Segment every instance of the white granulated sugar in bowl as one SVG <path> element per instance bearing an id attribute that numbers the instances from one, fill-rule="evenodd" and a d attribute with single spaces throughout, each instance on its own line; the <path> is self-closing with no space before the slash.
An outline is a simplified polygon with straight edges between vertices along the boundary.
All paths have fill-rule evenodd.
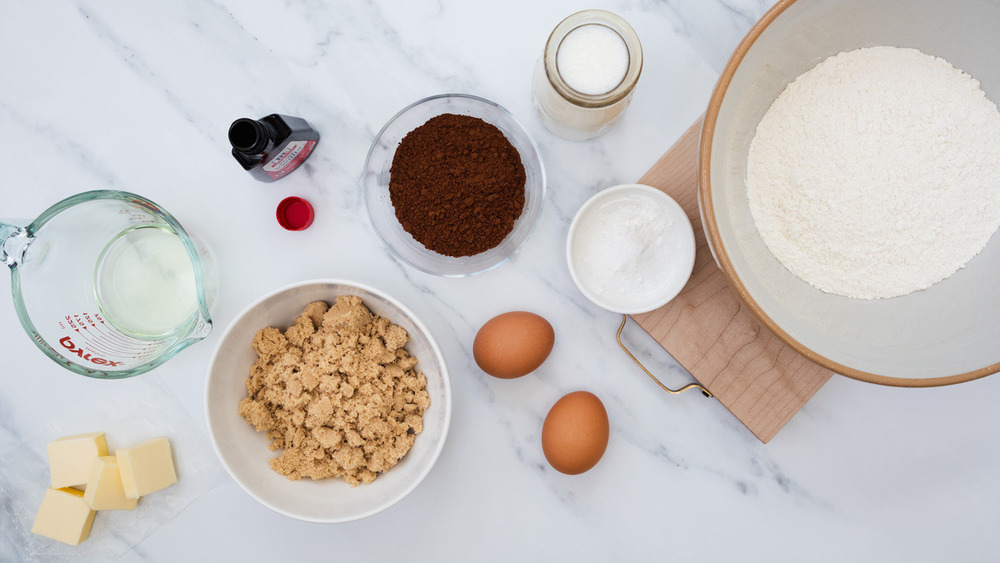
<path id="1" fill-rule="evenodd" d="M 683 256 L 683 239 L 677 234 L 682 228 L 667 214 L 653 197 L 640 193 L 631 193 L 600 204 L 583 214 L 579 222 L 576 239 L 572 247 L 572 260 L 580 281 L 599 298 L 619 309 L 631 309 L 644 304 L 663 292 L 663 286 L 678 276 L 681 267 L 679 257 Z"/>
<path id="2" fill-rule="evenodd" d="M 791 272 L 824 292 L 862 299 L 895 297 L 923 289 L 952 275 L 983 249 L 1000 224 L 1000 112 L 980 88 L 979 82 L 946 62 L 911 48 L 875 47 L 846 52 L 830 57 L 789 84 L 761 119 L 749 149 L 746 180 L 750 210 L 759 233 L 772 254 Z"/>

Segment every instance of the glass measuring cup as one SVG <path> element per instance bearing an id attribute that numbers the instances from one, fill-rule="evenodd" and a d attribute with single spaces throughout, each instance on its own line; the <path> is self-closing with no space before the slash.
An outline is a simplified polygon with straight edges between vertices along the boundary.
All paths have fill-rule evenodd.
<path id="1" fill-rule="evenodd" d="M 216 290 L 216 272 L 208 249 L 191 237 L 173 217 L 150 200 L 122 191 L 100 190 L 77 194 L 54 204 L 24 228 L 0 222 L 0 257 L 11 269 L 13 299 L 18 318 L 33 342 L 50 358 L 74 372 L 95 378 L 114 379 L 133 376 L 153 369 L 210 332 L 212 325 L 209 309 Z"/>

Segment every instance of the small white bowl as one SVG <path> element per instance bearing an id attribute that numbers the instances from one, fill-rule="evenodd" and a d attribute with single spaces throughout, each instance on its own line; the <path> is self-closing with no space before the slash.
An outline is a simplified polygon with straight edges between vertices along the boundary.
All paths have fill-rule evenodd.
<path id="1" fill-rule="evenodd" d="M 693 270 L 695 254 L 695 244 L 692 226 L 684 210 L 668 195 L 659 189 L 639 184 L 623 184 L 600 191 L 583 204 L 572 221 L 567 238 L 566 255 L 570 273 L 575 284 L 587 299 L 602 308 L 617 313 L 636 314 L 654 310 L 668 303 L 683 289 Z M 670 266 L 664 277 L 658 280 L 654 290 L 642 296 L 609 295 L 589 286 L 585 276 L 581 275 L 579 262 L 584 228 L 594 214 L 610 205 L 620 204 L 629 199 L 646 201 L 656 206 L 657 212 L 668 218 L 669 226 L 663 235 L 666 239 L 661 255 Z"/>
<path id="2" fill-rule="evenodd" d="M 436 342 L 421 321 L 397 300 L 374 288 L 345 280 L 314 280 L 294 284 L 265 295 L 242 311 L 221 337 L 210 364 L 206 388 L 205 407 L 210 436 L 218 456 L 233 479 L 256 500 L 279 513 L 305 521 L 325 523 L 347 522 L 373 515 L 392 506 L 412 491 L 429 472 L 440 454 L 448 431 L 451 411 L 450 379 L 443 356 Z M 268 449 L 267 434 L 255 431 L 237 412 L 238 404 L 247 394 L 245 383 L 257 356 L 250 346 L 256 331 L 266 327 L 289 327 L 308 303 L 321 300 L 331 303 L 340 295 L 358 295 L 370 311 L 406 329 L 411 339 L 405 348 L 420 361 L 415 368 L 424 373 L 431 402 L 423 417 L 423 431 L 417 436 L 413 448 L 392 468 L 379 476 L 374 482 L 353 487 L 339 479 L 292 481 L 270 469 L 269 459 L 278 454 Z"/>

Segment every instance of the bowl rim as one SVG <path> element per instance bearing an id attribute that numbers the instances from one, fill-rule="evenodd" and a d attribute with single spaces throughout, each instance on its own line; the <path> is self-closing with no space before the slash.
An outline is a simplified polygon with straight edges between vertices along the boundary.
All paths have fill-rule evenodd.
<path id="1" fill-rule="evenodd" d="M 205 380 L 203 406 L 209 438 L 216 455 L 228 474 L 245 492 L 262 505 L 280 514 L 297 520 L 318 523 L 344 523 L 358 520 L 372 516 L 393 506 L 406 497 L 420 484 L 435 466 L 447 440 L 452 412 L 452 395 L 450 377 L 443 353 L 437 341 L 421 320 L 407 307 L 394 297 L 379 289 L 364 283 L 341 278 L 315 278 L 285 285 L 270 291 L 254 300 L 235 315 L 218 340 L 213 351 Z M 317 518 L 307 517 L 268 502 L 255 493 L 235 472 L 221 452 L 212 423 L 209 395 L 218 354 L 223 343 L 239 322 L 254 308 L 273 297 L 290 290 L 311 285 L 327 285 L 334 284 L 351 286 L 374 294 L 395 306 L 412 321 L 427 339 L 440 365 L 444 392 L 444 420 L 441 435 L 437 442 L 427 465 L 406 488 L 390 500 L 358 514 L 347 517 L 327 518 Z"/>
<path id="2" fill-rule="evenodd" d="M 723 99 L 740 64 L 748 52 L 771 23 L 797 0 L 779 0 L 749 31 L 735 50 L 722 72 L 711 97 L 703 120 L 698 151 L 698 203 L 703 226 L 709 245 L 718 265 L 741 300 L 765 327 L 788 345 L 808 359 L 834 372 L 858 380 L 883 385 L 901 387 L 933 387 L 966 382 L 987 376 L 1000 371 L 1000 362 L 967 372 L 930 378 L 914 379 L 888 376 L 861 370 L 847 366 L 814 351 L 791 336 L 766 314 L 741 281 L 722 242 L 712 201 L 710 176 L 712 143 L 716 124 Z"/>
<path id="3" fill-rule="evenodd" d="M 591 303 L 614 313 L 631 315 L 644 313 L 659 309 L 677 297 L 685 288 L 693 272 L 696 254 L 696 244 L 692 225 L 685 211 L 669 194 L 652 186 L 638 183 L 616 185 L 602 189 L 586 200 L 577 211 L 571 223 L 566 237 L 565 254 L 570 275 L 577 288 Z M 672 215 L 682 220 L 682 229 L 690 242 L 690 262 L 681 269 L 685 272 L 680 276 L 676 290 L 657 300 L 652 307 L 634 307 L 630 308 L 614 307 L 592 291 L 579 279 L 572 258 L 572 247 L 579 223 L 586 212 L 603 199 L 614 198 L 628 192 L 636 192 L 646 194 L 653 198 L 658 199 L 673 210 Z"/>
<path id="4" fill-rule="evenodd" d="M 517 253 L 531 237 L 536 228 L 544 208 L 547 189 L 547 176 L 541 152 L 534 138 L 523 124 L 513 113 L 497 102 L 476 95 L 456 92 L 446 92 L 425 97 L 408 104 L 386 121 L 373 138 L 366 155 L 361 181 L 362 196 L 369 219 L 369 224 L 377 237 L 396 259 L 413 268 L 425 273 L 443 277 L 454 278 L 470 277 L 492 270 L 509 261 L 513 255 Z M 471 272 L 444 273 L 416 264 L 399 253 L 379 230 L 372 219 L 372 210 L 368 200 L 368 181 L 367 177 L 375 150 L 387 129 L 402 116 L 417 107 L 436 100 L 446 98 L 465 99 L 491 107 L 508 117 L 526 139 L 534 157 L 538 163 L 539 187 L 538 194 L 539 204 L 537 214 L 528 226 L 521 241 L 496 263 Z M 527 192 L 527 181 L 524 188 Z"/>

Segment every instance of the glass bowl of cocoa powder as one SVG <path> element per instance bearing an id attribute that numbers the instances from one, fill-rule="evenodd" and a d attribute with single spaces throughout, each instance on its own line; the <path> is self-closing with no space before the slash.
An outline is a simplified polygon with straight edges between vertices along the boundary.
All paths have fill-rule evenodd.
<path id="1" fill-rule="evenodd" d="M 421 99 L 400 111 L 377 133 L 367 156 L 364 177 L 365 199 L 373 228 L 379 237 L 400 260 L 422 271 L 438 275 L 457 277 L 480 273 L 504 263 L 530 236 L 541 212 L 547 186 L 539 149 L 525 129 L 511 113 L 494 102 L 467 94 L 444 94 Z"/>

